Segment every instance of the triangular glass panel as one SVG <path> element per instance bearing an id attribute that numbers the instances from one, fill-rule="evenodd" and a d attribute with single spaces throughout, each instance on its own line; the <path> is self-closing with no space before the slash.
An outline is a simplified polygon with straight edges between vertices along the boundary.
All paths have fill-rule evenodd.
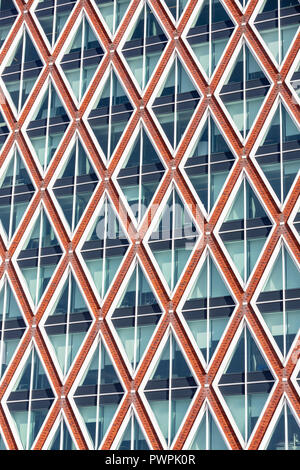
<path id="1" fill-rule="evenodd" d="M 254 23 L 261 36 L 265 42 L 269 50 L 279 65 L 283 61 L 297 31 L 298 30 L 300 9 L 299 0 L 282 0 L 278 2 L 266 0 L 264 0 L 256 18 Z"/>
<path id="2" fill-rule="evenodd" d="M 131 412 L 130 418 L 125 430 L 116 449 L 121 451 L 126 450 L 146 450 L 146 451 L 150 450 L 148 444 L 146 440 L 143 432 L 134 413 L 135 412 Z"/>
<path id="3" fill-rule="evenodd" d="M 159 91 L 153 103 L 152 107 L 153 111 L 157 118 L 172 147 L 175 149 L 180 141 L 197 107 L 200 100 L 200 95 L 181 62 L 181 60 L 176 56 L 164 82 Z"/>
<path id="4" fill-rule="evenodd" d="M 0 321 L 1 331 L 0 354 L 0 379 L 3 376 L 13 356 L 26 329 L 26 325 L 20 309 L 17 303 L 13 292 L 7 279 L 6 278 L 0 292 Z"/>
<path id="5" fill-rule="evenodd" d="M 113 69 L 111 69 L 105 84 L 93 107 L 93 108 L 88 117 L 88 122 L 102 150 L 107 161 L 109 161 L 133 113 L 133 107 L 125 91 Z"/>
<path id="6" fill-rule="evenodd" d="M 74 231 L 83 213 L 87 206 L 98 183 L 99 179 L 79 138 L 76 138 L 75 143 L 60 172 L 53 187 L 54 194 L 62 209 L 71 230 Z"/>
<path id="7" fill-rule="evenodd" d="M 11 46 L 11 53 L 1 76 L 7 90 L 8 91 L 18 113 L 20 112 L 32 89 L 43 67 L 43 64 L 30 36 L 25 26 L 24 27 L 20 38 L 13 48 Z"/>
<path id="8" fill-rule="evenodd" d="M 110 425 L 114 418 L 115 414 L 124 395 L 124 390 L 120 381 L 116 373 L 115 368 L 102 342 L 100 340 L 95 351 L 74 394 L 74 400 L 79 411 L 84 421 L 86 430 L 93 444 L 93 449 L 98 449 Z"/>
<path id="9" fill-rule="evenodd" d="M 141 89 L 144 89 L 152 75 L 162 53 L 165 48 L 168 41 L 167 37 L 156 18 L 154 13 L 146 1 L 145 1 L 141 12 L 138 18 L 129 34 L 123 47 L 122 52 L 129 66 Z"/>
<path id="10" fill-rule="evenodd" d="M 136 264 L 133 272 L 128 282 L 121 298 L 112 314 L 111 319 L 114 327 L 123 345 L 125 351 L 133 369 L 135 370 L 143 354 L 162 315 L 161 309 L 155 296 L 153 290 L 148 281 L 139 264 Z"/>
<path id="11" fill-rule="evenodd" d="M 236 0 L 239 5 L 243 8 L 245 8 L 245 7 L 247 4 L 248 0 Z"/>
<path id="12" fill-rule="evenodd" d="M 261 253 L 272 228 L 272 223 L 266 212 L 255 193 L 246 176 L 244 175 L 238 191 L 230 208 L 225 216 L 225 219 L 220 228 L 219 234 L 226 248 L 244 283 L 248 280 Z"/>
<path id="13" fill-rule="evenodd" d="M 26 130 L 28 136 L 34 149 L 44 172 L 55 153 L 68 126 L 70 121 L 69 117 L 55 88 L 53 85 L 51 80 L 49 80 L 47 87 L 37 106 Z"/>
<path id="14" fill-rule="evenodd" d="M 210 254 L 208 254 L 205 259 L 200 271 L 194 284 L 182 309 L 182 313 L 207 364 L 208 364 L 217 347 L 220 339 L 236 306 L 235 301 L 225 283 Z"/>
<path id="15" fill-rule="evenodd" d="M 93 224 L 86 240 L 81 249 L 81 254 L 86 264 L 102 300 L 107 292 L 116 273 L 124 258 L 129 246 L 129 242 L 127 237 L 120 224 L 119 219 L 106 195 L 98 216 Z"/>
<path id="16" fill-rule="evenodd" d="M 64 285 L 61 291 L 58 295 L 57 300 L 48 317 L 44 325 L 44 328 L 52 344 L 63 375 L 66 375 L 79 349 L 83 343 L 92 322 L 91 315 L 75 279 L 72 273 L 70 272 Z"/>
<path id="17" fill-rule="evenodd" d="M 248 133 L 254 122 L 270 88 L 270 83 L 266 75 L 254 57 L 246 43 L 243 43 L 238 55 L 228 74 L 224 84 L 220 92 L 220 97 L 232 118 L 243 139 L 246 139 Z"/>
<path id="18" fill-rule="evenodd" d="M 80 102 L 88 87 L 104 55 L 104 52 L 86 16 L 84 14 L 79 25 L 61 60 L 60 64 L 78 102 Z"/>
<path id="19" fill-rule="evenodd" d="M 1 433 L 0 434 L 0 451 L 3 451 L 8 450 L 6 446 L 5 442 Z"/>
<path id="20" fill-rule="evenodd" d="M 279 347 L 283 356 L 286 357 L 297 333 L 299 328 L 299 318 L 300 310 L 299 306 L 300 294 L 300 272 L 294 261 L 283 243 L 282 243 L 278 254 L 266 281 L 258 298 L 256 304 L 266 323 L 270 331 Z"/>
<path id="21" fill-rule="evenodd" d="M 148 208 L 159 185 L 165 173 L 165 168 L 148 136 L 142 126 L 117 176 L 117 180 L 138 223 L 140 222 Z"/>
<path id="22" fill-rule="evenodd" d="M 167 6 L 172 15 L 176 22 L 177 21 L 178 21 L 187 3 L 187 0 L 164 0 L 164 2 Z"/>
<path id="23" fill-rule="evenodd" d="M 200 9 L 194 20 L 190 29 L 187 35 L 187 39 L 206 74 L 209 78 L 213 74 L 233 32 L 234 28 L 234 24 L 231 19 L 220 0 L 204 0 Z"/>
<path id="24" fill-rule="evenodd" d="M 290 81 L 292 86 L 299 98 L 300 98 L 300 61 L 295 71 L 292 76 Z"/>
<path id="25" fill-rule="evenodd" d="M 199 137 L 185 164 L 184 168 L 195 190 L 204 206 L 208 214 L 211 211 L 221 191 L 231 169 L 235 161 L 235 157 L 226 142 L 213 118 L 209 115 L 202 129 Z"/>
<path id="26" fill-rule="evenodd" d="M 1 49 L 2 45 L 8 36 L 11 28 L 18 14 L 18 12 L 15 6 L 15 4 L 13 0 L 5 0 L 0 2 L 0 47 Z"/>
<path id="27" fill-rule="evenodd" d="M 166 442 L 169 449 L 182 423 L 198 387 L 194 377 L 172 332 L 170 333 L 168 339 L 146 385 L 144 392 Z"/>
<path id="28" fill-rule="evenodd" d="M 264 137 L 256 153 L 256 159 L 272 187 L 280 202 L 283 203 L 292 186 L 299 169 L 299 149 L 300 145 L 299 130 L 282 103 L 280 103 L 276 111 Z"/>
<path id="29" fill-rule="evenodd" d="M 0 150 L 1 150 L 10 132 L 10 131 L 4 118 L 2 112 L 0 108 Z"/>
<path id="30" fill-rule="evenodd" d="M 159 220 L 151 234 L 148 242 L 149 246 L 168 285 L 172 292 L 185 268 L 187 262 L 197 242 L 199 235 L 195 224 L 185 205 L 174 186 L 173 186 L 169 197 L 161 213 Z"/>
<path id="31" fill-rule="evenodd" d="M 102 16 L 110 30 L 113 35 L 116 31 L 125 14 L 126 11 L 130 3 L 130 0 L 95 0 L 96 5 L 97 5 Z"/>
<path id="32" fill-rule="evenodd" d="M 293 224 L 299 235 L 300 237 L 300 207 L 294 219 Z"/>
<path id="33" fill-rule="evenodd" d="M 0 220 L 8 240 L 11 240 L 14 235 L 17 228 L 26 211 L 35 191 L 32 181 L 17 148 L 15 147 L 9 163 L 4 172 L 0 177 Z"/>
<path id="34" fill-rule="evenodd" d="M 53 1 L 49 2 L 49 0 L 40 0 L 37 5 L 35 9 L 35 14 L 38 20 L 42 27 L 52 49 L 59 36 L 62 31 L 73 8 L 76 3 L 76 0 L 68 0 L 68 2 L 60 1 L 61 2 Z"/>
<path id="35" fill-rule="evenodd" d="M 206 406 L 205 411 L 201 420 L 199 426 L 190 446 L 188 450 L 228 450 L 228 447 L 222 435 L 208 406 Z"/>
<path id="36" fill-rule="evenodd" d="M 237 343 L 221 377 L 218 386 L 244 440 L 247 443 L 258 420 L 275 382 L 274 378 L 270 369 L 262 355 L 246 323 L 245 323 Z"/>
<path id="37" fill-rule="evenodd" d="M 44 368 L 34 347 L 33 347 L 25 364 L 13 387 L 13 389 L 7 400 L 7 405 L 10 413 L 15 423 L 23 449 L 31 449 L 34 442 L 54 401 L 54 395 L 49 381 L 45 372 Z"/>
<path id="38" fill-rule="evenodd" d="M 300 427 L 295 418 L 286 400 L 285 401 L 282 410 L 277 420 L 269 441 L 267 445 L 266 450 L 300 450 Z"/>
<path id="39" fill-rule="evenodd" d="M 38 216 L 33 225 L 26 239 L 18 256 L 17 261 L 19 267 L 23 275 L 32 300 L 35 306 L 38 304 L 45 291 L 52 276 L 62 256 L 62 250 L 53 228 L 46 214 L 45 210 L 42 207 Z"/>
<path id="40" fill-rule="evenodd" d="M 57 429 L 53 438 L 48 448 L 48 450 L 58 450 L 56 451 L 65 450 L 76 450 L 76 446 L 73 441 L 72 437 L 69 431 L 64 419 L 62 418 Z"/>

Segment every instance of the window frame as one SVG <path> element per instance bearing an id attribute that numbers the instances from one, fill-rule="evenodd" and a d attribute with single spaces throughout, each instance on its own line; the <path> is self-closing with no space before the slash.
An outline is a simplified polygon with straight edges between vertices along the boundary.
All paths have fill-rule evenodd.
<path id="1" fill-rule="evenodd" d="M 200 240 L 203 244 L 204 228 L 204 223 L 203 218 L 198 208 L 196 207 L 197 212 L 196 217 L 194 217 L 189 206 L 184 204 L 184 200 L 178 187 L 176 182 L 173 178 L 160 203 L 158 208 L 155 213 L 144 237 L 143 243 L 150 258 L 160 275 L 160 279 L 165 289 L 169 296 L 173 296 L 177 289 L 192 258 L 195 252 L 199 248 Z M 185 264 L 184 269 L 173 288 L 171 289 L 161 270 L 159 265 L 149 245 L 149 241 L 154 230 L 157 226 L 164 211 L 167 207 L 167 203 L 173 191 L 176 191 L 181 201 L 196 229 L 198 235 L 193 248 Z M 201 222 L 201 228 L 199 228 L 199 222 Z M 175 240 L 174 236 L 171 240 Z"/>
<path id="2" fill-rule="evenodd" d="M 165 309 L 156 293 L 155 289 L 150 278 L 149 277 L 147 272 L 144 267 L 139 255 L 137 253 L 134 259 L 131 264 L 113 301 L 106 316 L 106 320 L 113 334 L 115 340 L 119 348 L 122 353 L 122 357 L 125 363 L 133 378 L 137 375 L 140 368 L 144 360 L 148 350 L 161 325 L 163 318 L 165 315 Z M 154 330 L 149 341 L 147 346 L 134 370 L 133 369 L 125 351 L 123 344 L 115 328 L 113 323 L 112 316 L 118 304 L 121 299 L 126 288 L 130 281 L 131 277 L 135 270 L 140 267 L 153 292 L 161 311 L 159 322 L 154 326 Z"/>
<path id="3" fill-rule="evenodd" d="M 238 279 L 244 291 L 247 289 L 255 272 L 262 257 L 264 251 L 273 234 L 276 229 L 276 223 L 263 200 L 261 199 L 261 195 L 256 189 L 250 177 L 249 176 L 246 168 L 243 168 L 231 192 L 220 216 L 217 222 L 213 231 L 215 237 L 222 248 L 224 255 L 225 253 L 226 258 L 230 260 L 231 268 Z M 240 188 L 243 183 L 244 179 L 248 182 L 254 193 L 269 219 L 272 225 L 270 232 L 266 238 L 261 252 L 246 282 L 242 278 L 226 247 L 220 235 L 219 236 L 219 231 L 222 225 L 234 202 Z M 245 256 L 245 247 L 244 249 L 244 258 Z M 245 213 L 244 216 L 245 219 Z"/>
<path id="4" fill-rule="evenodd" d="M 200 69 L 208 84 L 212 82 L 219 66 L 226 55 L 226 52 L 238 28 L 238 24 L 237 24 L 235 19 L 232 15 L 226 4 L 223 3 L 222 0 L 218 0 L 228 15 L 233 24 L 233 28 L 229 40 L 228 40 L 219 60 L 216 65 L 215 68 L 210 75 L 207 75 L 198 57 L 191 46 L 188 40 L 188 36 L 189 32 L 192 27 L 193 23 L 197 20 L 203 7 L 205 0 L 200 0 L 198 5 L 194 9 L 183 31 L 182 39 Z M 209 51 L 209 57 L 211 57 L 211 35 L 212 31 L 210 27 L 209 30 L 210 42 L 208 43 Z M 211 5 L 212 0 L 209 0 Z M 211 25 L 214 23 L 210 23 Z"/>
<path id="5" fill-rule="evenodd" d="M 30 343 L 26 346 L 26 350 L 22 356 L 20 361 L 6 390 L 3 396 L 2 401 L 2 405 L 9 424 L 12 430 L 14 430 L 14 437 L 16 441 L 17 447 L 20 450 L 24 450 L 18 430 L 14 420 L 8 408 L 7 401 L 18 379 L 22 373 L 25 365 L 30 355 L 34 351 L 41 363 L 45 374 L 48 380 L 50 386 L 53 393 L 53 402 L 39 431 L 30 449 L 33 450 L 41 435 L 46 422 L 49 418 L 53 411 L 59 399 L 53 386 L 47 368 L 44 363 L 42 356 L 39 350 L 38 346 L 34 337 L 28 342 Z M 27 430 L 27 440 L 28 438 L 28 428 Z"/>
<path id="6" fill-rule="evenodd" d="M 121 375 L 117 367 L 110 350 L 101 331 L 101 329 L 97 334 L 84 360 L 68 394 L 68 399 L 81 430 L 85 441 L 89 450 L 97 450 L 101 450 L 103 445 L 113 426 L 115 420 L 124 404 L 124 402 L 128 400 L 128 393 L 129 393 Z M 92 441 L 90 437 L 83 418 L 75 402 L 74 396 L 79 385 L 83 377 L 89 366 L 94 354 L 99 347 L 105 348 L 106 352 L 107 353 L 123 389 L 123 396 L 116 410 L 112 420 L 107 429 L 107 430 L 97 448 L 95 449 Z M 98 391 L 97 396 L 100 395 Z"/>
<path id="7" fill-rule="evenodd" d="M 201 389 L 200 383 L 191 363 L 190 363 L 178 337 L 172 324 L 169 324 L 160 342 L 148 368 L 143 378 L 138 391 L 148 414 L 152 422 L 156 424 L 156 432 L 164 450 L 172 450 L 185 424 L 188 415 L 192 407 L 197 399 Z M 188 407 L 184 417 L 169 447 L 157 422 L 155 415 L 145 394 L 145 388 L 154 370 L 171 335 L 177 343 L 184 358 L 189 368 L 197 386 L 195 393 Z M 170 412 L 169 414 L 169 423 L 170 421 Z"/>
<path id="8" fill-rule="evenodd" d="M 228 282 L 220 268 L 218 263 L 209 245 L 208 244 L 205 248 L 189 282 L 188 286 L 185 290 L 178 304 L 177 308 L 177 312 L 184 327 L 186 331 L 192 333 L 188 335 L 193 346 L 199 357 L 203 367 L 205 371 L 208 371 L 215 358 L 218 353 L 219 348 L 228 331 L 230 327 L 239 305 L 238 301 Z M 182 312 L 184 305 L 192 291 L 198 278 L 200 273 L 204 266 L 208 256 L 211 256 L 216 268 L 226 287 L 231 294 L 232 298 L 236 305 L 231 315 L 228 319 L 227 324 L 223 332 L 216 348 L 208 363 L 206 361 L 186 320 Z"/>
<path id="9" fill-rule="evenodd" d="M 259 58 L 248 41 L 247 37 L 243 34 L 240 39 L 235 49 L 217 86 L 215 92 L 215 97 L 222 109 L 234 130 L 241 143 L 245 146 L 247 143 L 256 125 L 262 110 L 266 103 L 275 85 L 267 70 L 265 68 L 261 62 Z M 265 76 L 268 80 L 270 85 L 267 93 L 264 97 L 256 116 L 245 138 L 244 138 L 242 134 L 237 127 L 232 117 L 220 96 L 220 93 L 230 73 L 233 69 L 239 54 L 244 46 L 244 44 L 247 46 L 250 52 L 255 59 L 259 66 L 262 70 Z M 242 100 L 243 105 L 244 107 L 246 103 Z"/>
<path id="10" fill-rule="evenodd" d="M 252 328 L 246 316 L 245 315 L 238 327 L 222 361 L 220 366 L 212 383 L 212 387 L 220 401 L 221 404 L 229 418 L 234 431 L 243 449 L 248 450 L 251 444 L 252 439 L 255 434 L 266 411 L 278 384 L 279 380 L 270 363 L 268 358 L 260 345 Z M 274 382 L 270 393 L 264 405 L 253 429 L 246 443 L 244 439 L 220 390 L 218 386 L 222 376 L 229 363 L 240 338 L 245 327 L 247 327 L 270 371 L 274 378 Z"/>

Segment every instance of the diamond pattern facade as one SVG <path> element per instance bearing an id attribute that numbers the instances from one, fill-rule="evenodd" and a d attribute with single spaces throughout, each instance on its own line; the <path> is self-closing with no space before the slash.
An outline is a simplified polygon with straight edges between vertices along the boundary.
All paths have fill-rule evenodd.
<path id="1" fill-rule="evenodd" d="M 300 6 L 298 0 L 69 0 L 5 0 L 0 5 L 0 449 L 300 449 L 300 254 L 299 28 Z"/>

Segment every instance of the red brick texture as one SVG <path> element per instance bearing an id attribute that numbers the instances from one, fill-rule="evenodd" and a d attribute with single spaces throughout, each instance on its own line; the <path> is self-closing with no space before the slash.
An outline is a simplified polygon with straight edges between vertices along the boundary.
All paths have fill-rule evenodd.
<path id="1" fill-rule="evenodd" d="M 126 396 L 102 445 L 102 449 L 109 449 L 132 402 L 154 450 L 163 447 L 142 399 L 139 389 L 156 351 L 169 325 L 173 327 L 200 385 L 193 407 L 189 410 L 179 436 L 174 444 L 175 450 L 183 447 L 204 400 L 208 399 L 216 417 L 232 449 L 240 449 L 241 445 L 230 421 L 212 385 L 239 325 L 246 317 L 262 350 L 279 381 L 272 391 L 269 403 L 249 444 L 249 449 L 258 449 L 284 391 L 288 396 L 295 412 L 300 419 L 300 400 L 291 379 L 295 367 L 297 347 L 284 367 L 250 303 L 281 235 L 300 263 L 299 241 L 287 222 L 300 196 L 300 175 L 282 210 L 276 203 L 250 157 L 254 145 L 276 98 L 280 94 L 290 112 L 300 125 L 299 107 L 286 83 L 287 74 L 294 63 L 300 42 L 300 32 L 280 69 L 276 68 L 252 26 L 251 20 L 258 0 L 250 0 L 243 14 L 236 0 L 222 0 L 237 25 L 210 84 L 205 78 L 182 38 L 188 19 L 199 1 L 189 0 L 185 10 L 176 26 L 163 1 L 157 0 L 148 1 L 166 31 L 169 41 L 159 60 L 157 73 L 151 78 L 142 96 L 130 76 L 129 68 L 119 50 L 120 42 L 141 0 L 133 0 L 113 39 L 101 21 L 94 3 L 90 0 L 78 0 L 63 31 L 52 52 L 44 41 L 40 26 L 33 15 L 33 0 L 14 0 L 20 12 L 0 53 L 0 66 L 10 53 L 16 33 L 25 25 L 34 39 L 36 47 L 44 63 L 44 67 L 32 90 L 29 98 L 18 117 L 12 109 L 7 99 L 1 100 L 1 110 L 8 123 L 11 133 L 0 153 L 0 167 L 6 161 L 16 141 L 37 189 L 24 218 L 8 247 L 0 236 L 0 278 L 6 275 L 10 278 L 14 292 L 19 301 L 28 326 L 12 361 L 0 383 L 0 400 L 2 399 L 23 355 L 34 339 L 57 397 L 55 403 L 42 428 L 34 448 L 42 448 L 59 413 L 63 409 L 78 447 L 85 450 L 88 446 L 71 405 L 68 395 L 90 349 L 100 331 L 124 383 Z M 178 305 L 198 264 L 204 249 L 209 246 L 237 301 L 237 306 L 227 332 L 219 345 L 213 362 L 205 369 L 178 315 Z M 244 291 L 216 237 L 214 231 L 234 186 L 243 170 L 248 177 L 274 220 L 275 228 L 264 248 L 260 261 Z M 133 380 L 105 318 L 137 253 L 164 309 L 163 317 Z M 175 181 L 180 193 L 195 215 L 201 216 L 199 244 L 185 270 L 182 280 L 170 297 L 155 266 L 150 258 L 144 242 L 144 237 L 157 209 L 172 181 Z M 40 330 L 39 323 L 45 314 L 50 300 L 56 293 L 59 281 L 70 263 L 79 281 L 94 319 L 80 353 L 63 384 Z M 235 153 L 236 161 L 217 204 L 209 216 L 205 217 L 179 167 L 194 134 L 199 132 L 199 122 L 209 106 Z M 244 146 L 234 130 L 216 96 L 216 88 L 228 65 L 230 59 L 242 36 L 249 42 L 272 82 L 272 87 L 261 109 L 255 125 Z M 98 211 L 103 192 L 106 190 L 126 229 L 131 245 L 124 258 L 119 272 L 101 306 L 77 255 L 77 247 L 93 214 Z M 136 230 L 111 177 L 141 117 L 167 168 L 165 176 L 141 226 Z M 25 230 L 41 203 L 45 207 L 64 250 L 63 256 L 37 310 L 33 312 L 23 289 L 23 281 L 19 279 L 12 259 L 21 242 Z M 168 64 L 175 49 L 201 92 L 201 100 L 181 143 L 172 155 L 149 108 L 149 102 L 155 91 L 162 72 Z M 78 132 L 99 175 L 101 180 L 88 205 L 85 215 L 70 238 L 48 188 L 56 168 L 75 132 Z M 110 162 L 106 167 L 83 119 L 90 101 L 101 85 L 104 72 L 112 64 L 135 108 L 132 116 Z M 71 118 L 71 123 L 44 175 L 41 175 L 35 157 L 30 151 L 25 136 L 24 122 L 37 99 L 44 83 L 51 76 Z M 57 58 L 67 38 L 72 32 L 75 21 L 83 8 L 100 39 L 105 55 L 79 107 L 77 107 L 57 66 Z M 18 448 L 13 433 L 0 403 L 0 426 L 10 450 Z M 1 95 L 5 98 L 5 89 L 0 89 Z M 137 238 L 141 244 L 134 245 Z"/>

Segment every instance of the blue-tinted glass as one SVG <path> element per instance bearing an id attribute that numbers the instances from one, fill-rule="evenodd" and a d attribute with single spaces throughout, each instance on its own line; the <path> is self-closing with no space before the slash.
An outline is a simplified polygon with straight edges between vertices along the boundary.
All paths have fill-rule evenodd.
<path id="1" fill-rule="evenodd" d="M 25 27 L 22 34 L 22 35 L 12 56 L 9 57 L 9 60 L 2 74 L 2 78 L 18 113 L 20 112 L 32 89 L 36 80 L 40 73 L 43 65 L 39 55 Z"/>
<path id="2" fill-rule="evenodd" d="M 58 2 L 54 0 L 40 0 L 36 6 L 35 13 L 51 46 L 53 46 L 65 25 L 70 14 L 73 9 L 74 5 L 76 4 L 76 0 L 69 0 L 66 2 Z"/>
<path id="3" fill-rule="evenodd" d="M 45 323 L 45 329 L 52 344 L 63 374 L 67 373 L 79 349 L 82 344 L 92 322 L 92 319 L 83 297 L 75 279 L 70 273 L 64 286 L 58 297 L 56 304 L 52 310 Z"/>
<path id="4" fill-rule="evenodd" d="M 82 378 L 80 384 L 77 388 L 74 396 L 75 402 L 84 421 L 94 447 L 97 449 L 101 443 L 106 432 L 111 423 L 124 394 L 123 388 L 108 354 L 101 342 L 100 342 Z"/>

